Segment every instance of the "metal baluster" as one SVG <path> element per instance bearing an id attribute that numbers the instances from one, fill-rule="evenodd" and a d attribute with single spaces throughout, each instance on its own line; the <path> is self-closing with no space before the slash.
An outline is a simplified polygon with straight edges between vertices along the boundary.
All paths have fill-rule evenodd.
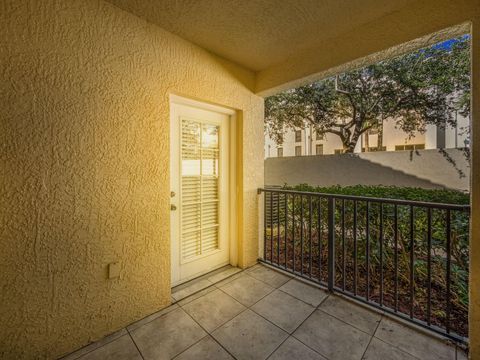
<path id="1" fill-rule="evenodd" d="M 264 250 L 263 259 L 266 260 L 267 242 L 267 193 L 265 190 L 264 195 Z"/>
<path id="2" fill-rule="evenodd" d="M 384 237 L 383 230 L 383 205 L 384 204 L 380 203 L 380 214 L 379 212 L 380 220 L 380 232 L 379 236 L 380 264 L 380 306 L 383 306 L 383 288 L 384 284 L 383 253 L 383 235 Z"/>
<path id="3" fill-rule="evenodd" d="M 370 214 L 369 210 L 370 204 L 367 200 L 366 205 L 366 277 L 367 275 L 366 284 L 366 300 L 368 301 L 370 297 L 370 229 L 369 222 Z"/>
<path id="4" fill-rule="evenodd" d="M 270 192 L 270 235 L 270 263 L 274 264 L 273 263 L 273 192 Z"/>
<path id="5" fill-rule="evenodd" d="M 450 333 L 450 328 L 451 306 L 451 213 L 450 209 L 447 209 L 446 217 L 447 215 L 446 224 L 446 237 L 447 235 L 446 244 L 447 259 L 446 268 L 446 326 L 446 330 L 447 334 Z"/>
<path id="6" fill-rule="evenodd" d="M 280 261 L 280 198 L 281 194 L 279 193 L 277 193 L 277 264 L 279 267 L 280 263 L 279 264 Z"/>
<path id="7" fill-rule="evenodd" d="M 304 233 L 303 229 L 304 219 L 304 212 L 303 195 L 301 195 L 300 198 L 301 203 L 300 212 L 300 224 L 301 248 L 301 275 L 303 275 L 304 269 Z"/>
<path id="8" fill-rule="evenodd" d="M 311 279 L 312 275 L 312 210 L 313 212 L 312 204 L 312 200 L 311 196 L 308 197 L 309 205 L 309 276 Z"/>
<path id="9" fill-rule="evenodd" d="M 398 207 L 396 203 L 394 206 L 394 248 L 395 246 L 394 253 L 394 283 L 395 281 L 394 288 L 395 297 L 394 304 L 394 309 L 396 313 L 398 310 Z"/>
<path id="10" fill-rule="evenodd" d="M 285 220 L 284 239 L 284 259 L 285 269 L 287 269 L 287 244 L 288 224 L 288 195 L 286 192 L 285 197 L 285 210 L 284 208 L 285 214 Z"/>
<path id="11" fill-rule="evenodd" d="M 346 268 L 345 245 L 345 199 L 342 199 L 342 227 L 342 290 L 345 291 L 345 283 L 346 275 L 345 277 Z"/>
<path id="12" fill-rule="evenodd" d="M 413 318 L 414 292 L 414 212 L 413 207 L 414 206 L 410 205 L 410 318 Z"/>
<path id="13" fill-rule="evenodd" d="M 335 276 L 335 198 L 329 196 L 328 203 L 328 287 L 331 292 L 334 288 Z"/>
<path id="14" fill-rule="evenodd" d="M 432 209 L 428 207 L 427 212 L 427 253 L 428 251 L 427 260 L 427 276 L 428 280 L 427 287 L 427 324 L 431 326 L 431 256 L 432 234 Z"/>
<path id="15" fill-rule="evenodd" d="M 357 293 L 357 280 L 358 276 L 357 259 L 357 207 L 357 202 L 355 199 L 353 205 L 353 231 L 354 251 L 354 294 L 356 297 Z"/>
<path id="16" fill-rule="evenodd" d="M 292 269 L 295 273 L 295 256 L 296 258 L 295 252 L 296 248 L 295 250 L 295 194 L 293 194 L 292 197 L 292 205 L 293 203 L 292 210 L 292 253 L 293 261 L 292 265 Z"/>
<path id="17" fill-rule="evenodd" d="M 318 197 L 318 231 L 317 229 L 318 235 L 317 233 L 318 239 L 318 248 L 319 252 L 318 263 L 318 278 L 319 282 L 321 282 L 321 278 L 322 252 L 322 230 L 321 213 L 322 215 L 321 206 L 321 197 Z"/>

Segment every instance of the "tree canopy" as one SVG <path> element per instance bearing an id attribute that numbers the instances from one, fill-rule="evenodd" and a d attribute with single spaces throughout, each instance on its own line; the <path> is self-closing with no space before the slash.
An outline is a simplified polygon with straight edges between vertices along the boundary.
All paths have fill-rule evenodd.
<path id="1" fill-rule="evenodd" d="M 361 135 L 373 129 L 382 131 L 382 122 L 387 119 L 395 119 L 397 127 L 410 136 L 416 131 L 424 132 L 427 124 L 434 124 L 443 128 L 446 124 L 455 125 L 455 110 L 466 116 L 470 114 L 470 36 L 463 36 L 436 45 L 358 69 L 346 72 L 337 76 L 286 91 L 265 99 L 265 122 L 267 134 L 281 144 L 284 131 L 289 128 L 294 129 L 312 126 L 315 131 L 322 134 L 329 133 L 336 135 L 341 139 L 345 152 L 352 152 Z"/>

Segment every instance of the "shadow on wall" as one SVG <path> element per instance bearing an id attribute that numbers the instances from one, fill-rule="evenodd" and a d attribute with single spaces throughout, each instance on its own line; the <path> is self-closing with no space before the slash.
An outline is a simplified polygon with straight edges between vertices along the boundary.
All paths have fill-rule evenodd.
<path id="1" fill-rule="evenodd" d="M 465 191 L 469 191 L 470 177 L 470 167 L 463 150 L 459 149 L 442 150 L 435 149 L 431 150 L 405 151 L 313 156 L 274 158 L 265 159 L 265 185 L 294 185 L 305 183 L 311 185 L 326 186 L 339 185 L 343 186 L 356 185 L 376 185 L 417 187 L 429 189 L 447 188 Z"/>

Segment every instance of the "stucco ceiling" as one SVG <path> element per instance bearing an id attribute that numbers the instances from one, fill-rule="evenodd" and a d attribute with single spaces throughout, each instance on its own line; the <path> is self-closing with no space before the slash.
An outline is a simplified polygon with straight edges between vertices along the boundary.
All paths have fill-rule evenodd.
<path id="1" fill-rule="evenodd" d="M 353 29 L 407 6 L 410 0 L 233 0 L 108 0 L 108 1 L 157 25 L 216 54 L 256 71 L 262 70 L 284 61 L 300 52 L 313 48 Z"/>

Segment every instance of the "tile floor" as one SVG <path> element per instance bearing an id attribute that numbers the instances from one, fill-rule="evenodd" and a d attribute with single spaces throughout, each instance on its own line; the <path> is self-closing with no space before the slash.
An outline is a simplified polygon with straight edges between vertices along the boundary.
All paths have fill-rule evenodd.
<path id="1" fill-rule="evenodd" d="M 358 360 L 362 359 L 429 360 L 459 360 L 467 358 L 462 350 L 437 337 L 415 329 L 378 312 L 371 310 L 294 278 L 259 264 L 244 271 L 229 266 L 173 289 L 172 294 L 172 305 L 64 358 L 69 360 L 142 359 L 269 359 L 280 360 L 301 359 Z"/>

